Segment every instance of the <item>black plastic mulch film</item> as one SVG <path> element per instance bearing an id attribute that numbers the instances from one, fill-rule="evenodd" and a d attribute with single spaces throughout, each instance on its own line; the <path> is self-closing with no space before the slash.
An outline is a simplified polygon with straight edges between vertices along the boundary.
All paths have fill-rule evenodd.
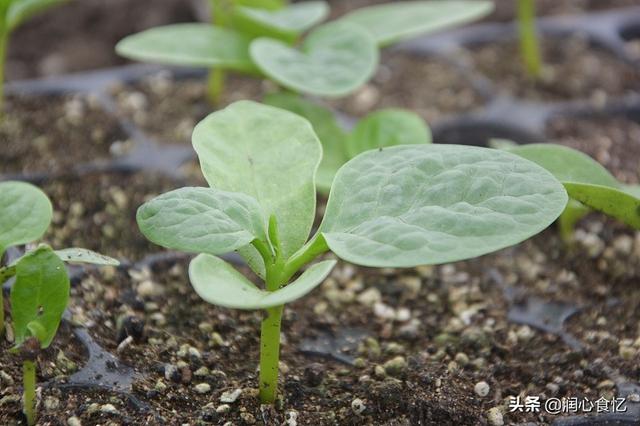
<path id="1" fill-rule="evenodd" d="M 559 102 L 534 102 L 521 100 L 499 93 L 493 83 L 463 61 L 455 52 L 461 47 L 470 47 L 515 38 L 514 23 L 488 23 L 474 25 L 410 41 L 395 48 L 412 55 L 436 57 L 453 65 L 485 100 L 483 107 L 470 113 L 449 116 L 430 125 L 435 143 L 447 143 L 485 145 L 491 139 L 512 139 L 522 143 L 545 142 L 545 128 L 552 119 L 559 117 L 626 117 L 640 122 L 640 91 L 624 97 L 608 99 L 603 105 L 595 105 L 587 100 Z M 190 145 L 159 144 L 130 121 L 118 114 L 116 101 L 108 89 L 117 83 L 133 84 L 166 68 L 146 65 L 131 65 L 121 67 L 38 80 L 12 82 L 5 87 L 8 95 L 48 96 L 79 93 L 95 95 L 106 113 L 114 116 L 122 129 L 133 142 L 133 148 L 121 157 L 103 159 L 78 165 L 64 174 L 77 177 L 91 173 L 110 172 L 132 173 L 143 172 L 161 173 L 177 180 L 184 178 L 180 166 L 196 157 Z M 540 35 L 546 37 L 583 36 L 592 44 L 611 53 L 621 62 L 640 68 L 640 59 L 632 56 L 626 46 L 629 39 L 640 36 L 640 6 L 587 14 L 538 18 Z M 151 413 L 159 422 L 163 421 L 149 406 L 131 393 L 131 385 L 139 373 L 121 363 L 116 357 L 99 346 L 85 328 L 76 328 L 73 332 L 86 348 L 89 355 L 86 365 L 63 384 L 52 382 L 44 386 L 97 389 L 125 397 L 133 409 Z M 564 330 L 562 323 L 581 308 L 542 302 L 532 297 L 523 304 L 516 304 L 512 289 L 504 288 L 506 299 L 512 301 L 508 319 L 559 335 L 573 349 L 580 350 L 580 343 Z M 640 425 L 640 403 L 627 401 L 627 412 L 585 416 L 560 417 L 553 421 L 554 426 L 625 425 Z M 151 254 L 138 263 L 124 262 L 123 268 L 139 268 L 182 259 L 185 255 L 174 253 Z M 0 175 L 0 180 L 22 180 L 39 183 L 60 177 L 43 170 L 36 173 Z M 640 385 L 621 381 L 611 372 L 612 378 L 617 384 L 619 397 L 640 393 Z M 188 69 L 171 69 L 176 79 L 204 76 L 203 71 Z M 71 278 L 77 282 L 89 269 L 74 266 L 71 270 Z M 497 271 L 489 271 L 489 277 L 499 285 L 504 285 Z M 239 262 L 239 257 L 231 255 L 226 260 Z M 546 319 L 544 324 L 535 321 L 541 317 Z"/>

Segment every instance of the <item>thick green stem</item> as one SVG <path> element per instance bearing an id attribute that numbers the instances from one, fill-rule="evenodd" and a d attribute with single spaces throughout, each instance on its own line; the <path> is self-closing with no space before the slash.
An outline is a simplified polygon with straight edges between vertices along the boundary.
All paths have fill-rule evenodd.
<path id="1" fill-rule="evenodd" d="M 541 75 L 542 63 L 535 23 L 536 19 L 535 0 L 518 0 L 518 26 L 520 41 L 520 46 L 522 58 L 527 71 L 532 77 L 537 78 Z"/>
<path id="2" fill-rule="evenodd" d="M 272 404 L 276 401 L 279 370 L 279 361 L 280 339 L 281 320 L 284 306 L 279 306 L 267 309 L 267 317 L 262 321 L 261 330 L 260 372 L 259 384 L 260 398 L 263 404 Z"/>
<path id="3" fill-rule="evenodd" d="M 36 425 L 36 371 L 35 362 L 30 360 L 23 360 L 23 411 L 27 419 L 28 426 Z"/>

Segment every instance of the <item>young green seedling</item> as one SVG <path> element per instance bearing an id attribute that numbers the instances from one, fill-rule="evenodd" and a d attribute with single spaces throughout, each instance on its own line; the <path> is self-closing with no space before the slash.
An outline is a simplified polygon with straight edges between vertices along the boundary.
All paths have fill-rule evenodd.
<path id="1" fill-rule="evenodd" d="M 412 112 L 398 109 L 385 109 L 371 113 L 357 123 L 351 131 L 345 131 L 339 125 L 333 112 L 328 109 L 290 93 L 275 93 L 265 96 L 266 104 L 293 112 L 307 119 L 312 125 L 322 144 L 323 156 L 316 175 L 316 185 L 319 192 L 328 195 L 334 177 L 340 167 L 360 153 L 371 149 L 401 145 L 431 143 L 431 132 L 425 122 L 416 114 Z"/>
<path id="2" fill-rule="evenodd" d="M 7 46 L 11 32 L 22 23 L 34 15 L 51 7 L 67 2 L 68 0 L 0 0 L 0 111 L 3 103 L 4 93 L 3 86 Z"/>
<path id="3" fill-rule="evenodd" d="M 542 61 L 536 27 L 536 11 L 535 0 L 517 0 L 517 20 L 521 55 L 526 70 L 532 78 L 540 78 L 542 68 Z"/>
<path id="4" fill-rule="evenodd" d="M 246 2 L 238 0 L 228 0 L 224 2 L 213 2 L 214 24 L 181 24 L 158 27 L 125 38 L 116 45 L 117 52 L 126 58 L 164 64 L 213 68 L 266 77 L 290 90 L 304 94 L 328 97 L 338 97 L 350 94 L 371 78 L 378 64 L 379 48 L 417 36 L 484 16 L 492 10 L 493 4 L 488 1 L 426 1 L 398 2 L 361 9 L 333 22 L 318 26 L 328 15 L 329 7 L 324 1 L 310 1 L 285 5 L 280 2 Z M 209 96 L 218 98 L 222 89 L 220 77 L 212 77 Z"/>
<path id="5" fill-rule="evenodd" d="M 73 248 L 56 251 L 43 245 L 7 265 L 0 265 L 0 324 L 4 331 L 4 306 L 1 287 L 9 278 L 15 277 L 10 296 L 12 322 L 16 345 L 12 350 L 21 354 L 23 361 L 24 394 L 23 398 L 24 412 L 29 425 L 35 424 L 36 417 L 35 376 L 35 361 L 40 350 L 48 347 L 56 334 L 62 315 L 67 305 L 69 296 L 69 281 L 64 262 L 76 262 L 103 265 L 119 265 L 116 260 L 85 249 Z M 0 183 L 0 261 L 4 252 L 8 247 L 28 243 L 40 238 L 48 228 L 52 217 L 52 206 L 46 195 L 41 190 L 30 184 L 10 181 Z"/>
<path id="6" fill-rule="evenodd" d="M 636 229 L 640 229 L 640 192 L 638 188 L 622 184 L 600 164 L 582 152 L 564 146 L 548 143 L 546 144 L 534 144 L 511 147 L 509 151 L 538 164 L 550 172 L 563 184 L 572 200 L 563 214 L 560 223 L 562 238 L 568 242 L 572 239 L 574 224 L 588 212 L 590 208 L 613 217 Z"/>
<path id="7" fill-rule="evenodd" d="M 351 263 L 374 267 L 409 267 L 450 262 L 479 256 L 517 243 L 541 231 L 557 218 L 567 203 L 566 190 L 549 172 L 529 161 L 504 151 L 464 146 L 420 144 L 370 150 L 360 154 L 343 165 L 335 176 L 323 220 L 317 232 L 309 238 L 315 215 L 316 192 L 315 177 L 322 155 L 321 145 L 309 122 L 293 112 L 242 100 L 205 118 L 194 130 L 193 143 L 209 188 L 183 188 L 163 194 L 140 207 L 137 218 L 140 229 L 149 240 L 164 247 L 198 254 L 189 265 L 189 276 L 194 289 L 205 301 L 223 307 L 250 310 L 263 309 L 267 313 L 262 323 L 259 386 L 261 401 L 272 404 L 276 398 L 281 320 L 284 305 L 306 295 L 329 275 L 337 261 L 326 260 L 315 263 L 299 274 L 303 267 L 328 251 Z M 236 249 L 264 284 L 258 287 L 218 256 Z"/>

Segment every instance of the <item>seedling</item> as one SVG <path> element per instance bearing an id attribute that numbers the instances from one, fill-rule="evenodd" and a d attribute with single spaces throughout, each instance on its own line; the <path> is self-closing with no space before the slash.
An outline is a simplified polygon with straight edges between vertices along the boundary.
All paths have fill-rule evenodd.
<path id="1" fill-rule="evenodd" d="M 209 188 L 182 188 L 163 194 L 140 207 L 136 216 L 140 229 L 150 241 L 168 248 L 198 254 L 189 265 L 190 281 L 195 290 L 205 301 L 223 307 L 248 310 L 265 309 L 267 314 L 262 323 L 259 389 L 263 403 L 274 403 L 277 393 L 280 331 L 283 306 L 307 294 L 329 275 L 337 261 L 325 260 L 313 264 L 298 275 L 301 269 L 329 250 L 345 261 L 369 267 L 409 267 L 450 262 L 479 256 L 517 243 L 541 231 L 557 218 L 567 203 L 566 190 L 549 172 L 529 161 L 504 151 L 467 146 L 418 144 L 375 149 L 361 153 L 341 167 L 334 178 L 323 221 L 314 235 L 309 237 L 315 214 L 316 192 L 315 177 L 322 155 L 321 145 L 309 122 L 300 116 L 284 110 L 248 101 L 240 101 L 208 116 L 194 130 L 193 143 Z M 261 285 L 257 286 L 217 255 L 237 250 L 255 273 Z"/>
<path id="2" fill-rule="evenodd" d="M 333 112 L 328 109 L 290 93 L 274 93 L 266 96 L 265 100 L 266 104 L 293 112 L 307 119 L 312 125 L 322 144 L 323 156 L 316 175 L 316 184 L 318 191 L 324 195 L 328 195 L 334 177 L 340 167 L 360 153 L 372 149 L 398 145 L 431 143 L 431 133 L 429 128 L 422 118 L 412 112 L 399 109 L 385 109 L 371 113 L 357 123 L 351 131 L 346 131 L 339 125 Z"/>
<path id="3" fill-rule="evenodd" d="M 535 0 L 517 0 L 517 10 L 518 30 L 520 42 L 520 49 L 523 62 L 526 70 L 531 77 L 536 78 L 540 77 L 542 69 L 542 61 L 536 27 L 536 9 Z"/>
<path id="4" fill-rule="evenodd" d="M 15 276 L 10 296 L 12 321 L 15 340 L 13 351 L 20 354 L 23 360 L 23 380 L 24 384 L 23 409 L 29 425 L 34 425 L 36 420 L 35 362 L 39 352 L 50 345 L 55 335 L 69 298 L 69 280 L 64 262 L 77 262 L 104 265 L 119 265 L 117 260 L 83 249 L 74 248 L 55 251 L 48 246 L 42 245 L 8 265 L 0 266 L 0 285 Z M 51 203 L 45 194 L 33 185 L 21 182 L 2 182 L 0 186 L 0 261 L 7 247 L 28 243 L 40 238 L 49 226 L 52 215 Z M 3 332 L 4 328 L 4 306 L 0 289 L 0 316 Z"/>
<path id="5" fill-rule="evenodd" d="M 590 157 L 582 152 L 560 145 L 546 143 L 517 146 L 507 149 L 511 152 L 538 164 L 550 172 L 563 184 L 571 199 L 559 222 L 562 238 L 567 242 L 571 242 L 575 223 L 591 209 L 598 211 L 615 218 L 636 229 L 640 229 L 640 191 L 637 187 L 622 184 L 601 165 Z"/>
<path id="6" fill-rule="evenodd" d="M 34 15 L 51 7 L 67 2 L 68 0 L 0 0 L 0 109 L 2 108 L 4 93 L 3 82 L 4 84 L 4 76 L 7 47 L 10 35 L 12 31 L 25 21 Z"/>
<path id="7" fill-rule="evenodd" d="M 269 78 L 283 87 L 297 93 L 327 97 L 340 97 L 352 93 L 372 77 L 378 64 L 379 48 L 417 36 L 476 19 L 490 13 L 494 5 L 488 1 L 425 1 L 397 2 L 360 9 L 332 22 L 318 26 L 329 15 L 329 7 L 324 1 L 308 1 L 287 5 L 282 1 L 258 1 L 229 0 L 212 2 L 213 24 L 180 24 L 158 27 L 127 37 L 118 43 L 116 51 L 127 58 L 170 65 L 212 68 Z M 211 74 L 209 89 L 210 99 L 218 100 L 223 89 L 223 80 L 219 75 Z"/>

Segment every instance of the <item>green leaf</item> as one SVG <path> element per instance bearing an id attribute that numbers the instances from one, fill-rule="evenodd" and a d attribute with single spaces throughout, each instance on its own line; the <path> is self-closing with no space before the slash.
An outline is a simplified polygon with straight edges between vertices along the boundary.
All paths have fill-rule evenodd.
<path id="1" fill-rule="evenodd" d="M 234 3 L 238 6 L 243 6 L 253 8 L 265 9 L 270 10 L 276 10 L 280 9 L 284 7 L 288 4 L 288 0 L 234 0 Z"/>
<path id="2" fill-rule="evenodd" d="M 193 134 L 193 145 L 198 155 L 204 176 L 211 187 L 227 191 L 240 192 L 255 198 L 262 208 L 263 218 L 276 215 L 283 255 L 286 259 L 303 245 L 307 239 L 314 219 L 316 198 L 314 177 L 322 154 L 321 145 L 308 121 L 293 113 L 249 101 L 240 101 L 210 115 L 197 125 Z M 244 256 L 247 252 L 240 251 Z"/>
<path id="3" fill-rule="evenodd" d="M 123 38 L 116 46 L 116 50 L 119 55 L 135 60 L 161 64 L 200 67 L 218 67 L 242 72 L 253 73 L 256 69 L 249 55 L 249 49 L 250 37 L 227 29 L 217 27 L 207 24 L 176 24 L 157 27 Z"/>
<path id="4" fill-rule="evenodd" d="M 45 193 L 38 188 L 30 184 L 22 182 L 9 181 L 0 183 L 0 257 L 9 246 L 29 243 L 41 237 L 48 228 L 52 218 L 52 205 Z"/>
<path id="5" fill-rule="evenodd" d="M 271 94 L 265 97 L 264 102 L 269 105 L 284 109 L 297 114 L 307 119 L 311 124 L 322 144 L 324 154 L 316 175 L 316 186 L 320 192 L 328 194 L 335 174 L 338 170 L 348 159 L 345 152 L 346 139 L 347 135 L 338 124 L 334 115 L 330 110 L 307 100 L 295 94 L 282 92 Z"/>
<path id="6" fill-rule="evenodd" d="M 559 216 L 567 202 L 567 195 L 561 184 L 548 172 L 539 166 L 510 153 L 484 148 L 453 145 L 411 145 L 368 151 L 349 161 L 336 175 L 320 231 L 332 251 L 344 260 L 365 266 L 388 267 L 404 267 L 452 262 L 482 255 L 517 243 L 543 230 Z"/>
<path id="7" fill-rule="evenodd" d="M 48 347 L 56 334 L 62 315 L 68 304 L 70 284 L 64 264 L 51 248 L 46 246 L 42 246 L 24 256 L 16 265 L 16 280 L 11 290 L 11 308 L 16 344 L 19 345 L 36 332 L 42 348 Z"/>
<path id="8" fill-rule="evenodd" d="M 570 197 L 584 204 L 589 207 L 611 216 L 637 229 L 640 229 L 640 198 L 617 180 L 600 164 L 582 152 L 561 145 L 549 144 L 532 144 L 520 146 L 510 149 L 509 151 L 535 162 L 549 171 L 559 180 L 563 183 Z"/>
<path id="9" fill-rule="evenodd" d="M 350 159 L 367 150 L 392 146 L 431 143 L 431 133 L 423 119 L 415 113 L 398 109 L 387 109 L 374 112 L 370 114 L 358 123 L 349 138 L 347 145 L 347 151 Z"/>
<path id="10" fill-rule="evenodd" d="M 242 7 L 238 7 L 235 12 L 234 26 L 245 34 L 249 34 L 255 37 L 264 36 L 282 39 L 283 41 L 293 42 L 300 34 L 321 22 L 329 15 L 329 7 L 325 1 L 309 1 L 301 3 L 297 3 L 278 10 L 268 10 L 260 8 Z"/>
<path id="11" fill-rule="evenodd" d="M 295 91 L 307 94 L 331 97 L 338 97 L 350 94 L 371 78 L 378 64 L 379 54 L 376 44 L 367 31 L 355 25 L 344 22 L 333 22 L 317 28 L 306 37 L 300 50 L 295 49 L 281 41 L 268 38 L 258 38 L 250 44 L 250 54 L 257 66 L 269 77 L 285 87 Z"/>
<path id="12" fill-rule="evenodd" d="M 175 190 L 163 194 L 141 206 L 137 213 L 137 221 L 141 231 L 152 242 L 171 249 L 195 253 L 224 254 L 238 249 L 249 244 L 256 239 L 266 242 L 266 222 L 261 211 L 261 207 L 253 197 L 237 192 L 228 192 L 217 189 L 188 187 Z"/>
<path id="13" fill-rule="evenodd" d="M 25 21 L 36 14 L 44 11 L 52 7 L 68 2 L 70 0 L 13 0 L 15 1 L 10 1 L 10 3 L 7 15 L 7 22 L 10 32 L 18 26 Z"/>
<path id="14" fill-rule="evenodd" d="M 307 294 L 321 283 L 329 274 L 336 264 L 335 260 L 322 261 L 309 267 L 298 279 L 274 292 L 269 292 L 258 288 L 229 264 L 217 257 L 205 254 L 201 254 L 190 262 L 189 274 L 192 285 L 199 296 L 209 303 L 223 307 L 248 310 L 263 309 L 282 305 L 295 300 Z"/>
<path id="15" fill-rule="evenodd" d="M 99 265 L 110 266 L 117 266 L 121 263 L 119 261 L 108 256 L 83 248 L 65 248 L 67 249 L 56 250 L 55 253 L 62 261 L 72 263 L 82 263 Z"/>
<path id="16" fill-rule="evenodd" d="M 379 45 L 385 46 L 422 35 L 442 30 L 453 26 L 467 23 L 487 15 L 493 10 L 493 2 L 487 1 L 418 1 L 396 2 L 357 9 L 339 20 L 360 25 L 372 34 Z"/>

